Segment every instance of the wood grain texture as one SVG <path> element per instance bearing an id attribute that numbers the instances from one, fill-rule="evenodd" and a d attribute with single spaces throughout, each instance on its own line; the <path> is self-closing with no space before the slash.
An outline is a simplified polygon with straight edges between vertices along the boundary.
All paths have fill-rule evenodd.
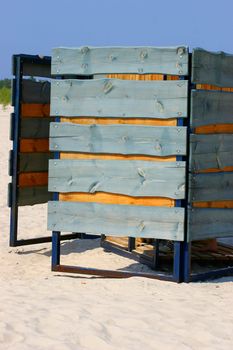
<path id="1" fill-rule="evenodd" d="M 61 152 L 60 152 L 60 159 L 84 159 L 113 160 L 140 160 L 156 162 L 163 162 L 176 161 L 176 157 L 174 156 L 167 156 L 163 157 L 155 156 L 151 156 L 131 155 L 111 154 L 85 153 Z"/>
<path id="2" fill-rule="evenodd" d="M 19 187 L 27 187 L 40 186 L 44 186 L 48 185 L 48 172 L 29 172 L 27 173 L 23 173 L 19 174 L 19 179 L 18 183 Z"/>
<path id="3" fill-rule="evenodd" d="M 175 154 L 186 155 L 186 133 L 187 131 L 185 127 L 151 127 L 147 126 L 119 125 L 107 125 L 103 126 L 99 125 L 82 125 L 67 123 L 51 123 L 50 132 L 50 150 L 64 151 L 69 152 L 102 153 L 138 154 L 160 156 L 177 155 Z"/>
<path id="4" fill-rule="evenodd" d="M 233 55 L 228 54 L 223 52 L 211 52 L 198 48 L 193 50 L 192 57 L 192 82 L 198 84 L 207 84 L 214 85 L 220 87 L 233 87 Z"/>
<path id="5" fill-rule="evenodd" d="M 233 167 L 233 135 L 229 134 L 209 135 L 202 135 L 190 134 L 190 171 L 198 172 L 209 169 L 215 169 L 221 171 L 228 168 Z"/>
<path id="6" fill-rule="evenodd" d="M 175 201 L 174 199 L 158 197 L 134 197 L 120 194 L 116 194 L 99 192 L 90 194 L 91 193 L 74 193 L 59 193 L 59 200 L 63 201 L 74 202 L 92 202 L 106 204 L 132 205 L 150 206 L 173 207 L 175 206 Z"/>
<path id="7" fill-rule="evenodd" d="M 60 117 L 60 122 L 66 122 L 83 125 L 87 125 L 96 124 L 105 125 L 120 124 L 120 125 L 124 124 L 147 126 L 176 126 L 177 124 L 177 120 L 176 118 L 168 119 L 154 119 L 146 118 L 148 119 L 142 118 L 94 118 L 88 117 L 84 118 L 80 117 L 74 117 L 64 118 Z"/>
<path id="8" fill-rule="evenodd" d="M 191 118 L 190 122 L 192 127 L 194 128 L 202 126 L 217 124 L 233 124 L 233 93 L 229 92 L 204 91 L 192 90 L 191 95 Z"/>
<path id="9" fill-rule="evenodd" d="M 49 153 L 20 153 L 19 156 L 19 169 L 20 173 L 25 172 L 23 173 L 30 172 L 48 172 L 48 163 L 49 159 L 53 157 L 53 155 Z"/>
<path id="10" fill-rule="evenodd" d="M 67 48 L 56 48 L 52 50 L 52 66 L 51 70 L 52 74 L 66 74 L 87 75 L 100 74 L 123 73 L 129 73 L 143 74 L 156 73 L 165 74 L 184 75 L 188 75 L 188 48 L 184 46 L 180 46 L 176 47 L 93 47 Z"/>
<path id="11" fill-rule="evenodd" d="M 32 62 L 24 62 L 23 65 L 23 74 L 24 76 L 35 77 L 51 77 L 51 65 L 49 64 L 39 63 L 37 62 L 36 64 Z"/>
<path id="12" fill-rule="evenodd" d="M 233 92 L 233 88 L 218 87 L 213 85 L 207 84 L 196 84 L 196 89 L 199 90 L 213 90 L 220 91 Z"/>
<path id="13" fill-rule="evenodd" d="M 52 198 L 53 194 L 49 192 L 47 186 L 36 186 L 32 187 L 23 187 L 18 189 L 18 205 L 20 206 L 33 205 L 37 204 L 46 203 L 50 200 L 52 200 Z"/>
<path id="14" fill-rule="evenodd" d="M 48 230 L 75 232 L 84 232 L 96 234 L 106 234 L 110 236 L 127 236 L 164 239 L 180 240 L 184 239 L 184 208 L 169 208 L 122 205 L 109 205 L 94 203 L 80 203 L 56 201 L 48 203 Z"/>
<path id="15" fill-rule="evenodd" d="M 226 200 L 224 201 L 213 201 L 195 202 L 191 205 L 195 208 L 233 208 L 233 200 Z"/>
<path id="16" fill-rule="evenodd" d="M 21 105 L 21 116 L 22 118 L 27 117 L 49 117 L 50 115 L 50 104 L 33 104 L 25 103 Z"/>
<path id="17" fill-rule="evenodd" d="M 98 74 L 93 77 L 97 79 L 98 79 L 102 77 L 112 78 L 126 80 L 164 80 L 164 75 L 160 74 L 142 74 L 144 75 L 136 74 L 109 74 L 101 76 L 101 75 Z"/>
<path id="18" fill-rule="evenodd" d="M 214 124 L 212 125 L 203 126 L 197 127 L 194 129 L 194 132 L 197 134 L 232 134 L 233 132 L 233 124 Z"/>
<path id="19" fill-rule="evenodd" d="M 190 241 L 197 240 L 201 240 L 210 238 L 225 237 L 233 236 L 233 209 L 201 208 L 194 208 L 189 210 L 188 217 L 188 240 Z"/>
<path id="20" fill-rule="evenodd" d="M 49 130 L 50 122 L 53 120 L 50 118 L 37 118 L 33 117 L 35 118 L 23 118 L 21 119 L 20 128 L 20 137 L 23 138 L 48 138 L 49 136 Z"/>
<path id="21" fill-rule="evenodd" d="M 21 100 L 23 103 L 44 104 L 49 104 L 50 102 L 50 83 L 47 81 L 40 82 L 31 80 L 32 79 L 23 79 L 22 82 L 22 95 Z"/>
<path id="22" fill-rule="evenodd" d="M 208 201 L 229 200 L 233 200 L 233 173 L 229 172 L 224 173 L 214 173 L 191 175 L 190 179 L 189 190 L 190 194 L 190 198 L 192 202 L 201 201 Z"/>
<path id="23" fill-rule="evenodd" d="M 21 139 L 20 142 L 20 152 L 23 153 L 32 153 L 43 152 L 48 153 L 49 151 L 49 139 L 45 138 L 47 139 Z"/>
<path id="24" fill-rule="evenodd" d="M 159 197 L 166 197 L 176 199 L 183 199 L 185 195 L 185 162 L 160 162 L 130 161 L 88 160 L 50 160 L 49 165 L 49 190 L 59 192 L 83 192 L 90 193 L 103 192 L 123 194 L 136 197 L 140 196 Z"/>
<path id="25" fill-rule="evenodd" d="M 106 79 L 79 80 L 70 79 L 57 81 L 53 80 L 51 83 L 51 116 L 76 117 L 97 117 L 136 118 L 159 118 L 166 119 L 180 117 L 187 117 L 187 81 L 135 81 L 104 78 Z"/>

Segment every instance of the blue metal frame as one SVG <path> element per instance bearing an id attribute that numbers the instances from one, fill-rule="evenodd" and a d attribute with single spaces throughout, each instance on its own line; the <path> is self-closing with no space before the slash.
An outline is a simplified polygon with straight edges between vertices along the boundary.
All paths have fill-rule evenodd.
<path id="1" fill-rule="evenodd" d="M 8 201 L 8 205 L 10 208 L 10 240 L 9 245 L 13 247 L 34 244 L 38 244 L 47 242 L 51 242 L 52 238 L 51 236 L 26 239 L 18 239 L 18 186 L 19 174 L 18 170 L 19 166 L 19 154 L 20 124 L 21 120 L 20 116 L 21 110 L 22 83 L 23 75 L 23 67 L 25 63 L 40 64 L 51 65 L 51 57 L 45 56 L 42 58 L 36 55 L 17 54 L 19 55 L 13 55 L 12 60 L 12 72 L 15 77 L 13 81 L 12 92 L 12 104 L 14 107 L 14 112 L 11 117 L 12 118 L 11 123 L 12 130 L 11 131 L 11 139 L 13 142 L 13 149 L 11 153 L 10 175 L 12 176 L 12 181 L 9 185 Z M 81 234 L 75 233 L 61 235 L 61 239 L 65 240 L 70 239 L 79 238 Z"/>

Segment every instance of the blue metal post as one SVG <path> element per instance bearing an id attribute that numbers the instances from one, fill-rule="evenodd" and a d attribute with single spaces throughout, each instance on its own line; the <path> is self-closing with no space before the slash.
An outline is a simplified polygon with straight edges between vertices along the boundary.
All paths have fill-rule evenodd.
<path id="1" fill-rule="evenodd" d="M 22 69 L 21 58 L 18 56 L 14 56 L 13 61 L 15 76 L 15 82 L 14 89 L 15 87 L 14 96 L 14 121 L 13 119 L 14 124 L 13 147 L 12 172 L 12 177 L 11 196 L 10 201 L 11 205 L 10 216 L 10 246 L 16 246 L 17 240 L 18 218 L 18 164 L 19 142 L 20 118 L 20 105 L 21 95 L 22 73 Z"/>
<path id="2" fill-rule="evenodd" d="M 53 231 L 52 236 L 52 270 L 54 270 L 56 266 L 60 265 L 60 232 L 57 231 Z"/>

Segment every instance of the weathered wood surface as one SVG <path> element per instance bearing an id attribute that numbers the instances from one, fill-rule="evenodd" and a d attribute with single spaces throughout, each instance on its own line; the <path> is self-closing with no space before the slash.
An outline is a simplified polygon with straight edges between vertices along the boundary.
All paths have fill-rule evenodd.
<path id="1" fill-rule="evenodd" d="M 21 119 L 20 132 L 20 137 L 25 138 L 48 138 L 49 136 L 49 130 L 50 122 L 52 121 L 51 118 L 23 118 Z"/>
<path id="2" fill-rule="evenodd" d="M 72 202 L 91 202 L 107 204 L 131 205 L 151 206 L 162 207 L 175 207 L 175 200 L 170 198 L 160 197 L 135 197 L 126 195 L 110 193 L 100 192 L 93 193 L 75 192 L 69 193 L 59 193 L 59 200 L 63 201 Z"/>
<path id="3" fill-rule="evenodd" d="M 191 175 L 190 180 L 189 188 L 191 201 L 205 201 L 226 200 L 233 200 L 233 172 L 224 172 L 226 173 L 220 172 L 222 173 L 210 173 Z"/>
<path id="4" fill-rule="evenodd" d="M 188 241 L 206 239 L 210 238 L 225 237 L 233 236 L 233 209 L 216 209 L 212 208 L 210 209 L 198 208 L 194 208 L 188 211 Z"/>
<path id="5" fill-rule="evenodd" d="M 223 52 L 211 52 L 198 48 L 193 50 L 192 57 L 192 82 L 198 84 L 209 84 L 214 85 L 220 87 L 233 87 L 233 55 L 228 54 Z"/>
<path id="6" fill-rule="evenodd" d="M 19 156 L 19 169 L 20 173 L 25 172 L 43 172 L 48 171 L 48 162 L 53 156 L 52 154 L 48 153 L 20 153 Z"/>
<path id="7" fill-rule="evenodd" d="M 53 80 L 51 83 L 51 116 L 76 117 L 80 116 L 99 117 L 113 117 L 117 118 L 122 117 L 127 118 L 131 117 L 152 118 L 162 118 L 164 119 L 182 117 L 187 117 L 187 81 L 131 81 L 116 79 L 107 79 L 80 80 L 76 79 L 60 80 Z"/>
<path id="8" fill-rule="evenodd" d="M 50 83 L 47 81 L 40 82 L 34 81 L 30 79 L 24 79 L 22 82 L 22 96 L 21 101 L 24 103 L 28 103 L 49 104 L 50 102 Z"/>
<path id="9" fill-rule="evenodd" d="M 52 66 L 51 70 L 52 74 L 60 74 L 87 75 L 100 74 L 123 73 L 129 73 L 144 74 L 155 73 L 177 75 L 188 75 L 188 48 L 185 46 L 178 46 L 176 47 L 91 47 L 69 48 L 55 48 L 52 52 Z"/>
<path id="10" fill-rule="evenodd" d="M 233 167 L 233 135 L 229 134 L 209 135 L 202 135 L 190 134 L 190 170 L 196 172 L 208 169 L 216 169 L 223 170 L 228 167 Z"/>
<path id="11" fill-rule="evenodd" d="M 198 90 L 192 90 L 191 95 L 191 127 L 196 127 L 213 124 L 233 124 L 233 93 L 229 92 L 210 91 Z"/>
<path id="12" fill-rule="evenodd" d="M 84 232 L 96 234 L 105 234 L 111 236 L 124 236 L 143 237 L 165 239 L 180 240 L 184 240 L 184 208 L 178 208 L 147 207 L 141 206 L 109 205 L 93 203 L 85 203 L 56 201 L 48 203 L 48 230 L 71 232 Z"/>
<path id="13" fill-rule="evenodd" d="M 21 139 L 20 142 L 20 152 L 25 153 L 48 153 L 49 151 L 49 139 L 47 138 L 43 138 L 41 139 Z"/>
<path id="14" fill-rule="evenodd" d="M 27 103 L 23 103 L 21 106 L 21 117 L 43 117 L 50 117 L 50 104 L 37 104 Z"/>
<path id="15" fill-rule="evenodd" d="M 165 127 L 167 126 L 158 127 L 130 125 L 83 125 L 68 123 L 51 123 L 50 128 L 50 149 L 54 151 L 66 151 L 75 152 L 98 153 L 138 154 L 151 155 L 157 156 L 180 155 L 186 155 L 186 133 L 187 131 L 185 127 Z"/>
<path id="16" fill-rule="evenodd" d="M 103 192 L 123 194 L 133 196 L 165 197 L 177 199 L 183 199 L 185 195 L 185 162 L 158 162 L 132 161 L 120 161 L 116 160 L 112 161 L 96 160 L 51 160 L 49 163 L 49 190 L 59 192 L 83 192 L 90 193 Z"/>
<path id="17" fill-rule="evenodd" d="M 48 184 L 48 172 L 28 172 L 24 173 L 20 173 L 19 175 L 18 184 L 19 187 L 24 187 L 43 186 L 47 186 Z"/>
<path id="18" fill-rule="evenodd" d="M 32 187 L 28 187 L 20 188 L 18 190 L 18 205 L 21 206 L 31 205 L 43 203 L 47 203 L 48 201 L 53 199 L 52 198 L 53 194 L 49 192 L 47 186 L 36 186 Z"/>
<path id="19" fill-rule="evenodd" d="M 24 62 L 23 67 L 23 74 L 24 76 L 35 77 L 51 77 L 51 66 L 50 64 L 40 63 Z"/>

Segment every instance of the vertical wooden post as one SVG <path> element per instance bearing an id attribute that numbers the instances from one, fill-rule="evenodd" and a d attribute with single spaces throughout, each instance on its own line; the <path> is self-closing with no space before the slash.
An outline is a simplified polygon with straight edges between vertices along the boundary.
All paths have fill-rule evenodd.
<path id="1" fill-rule="evenodd" d="M 56 266 L 60 265 L 60 232 L 56 231 L 53 231 L 52 234 L 52 271 L 54 271 L 56 267 Z"/>

